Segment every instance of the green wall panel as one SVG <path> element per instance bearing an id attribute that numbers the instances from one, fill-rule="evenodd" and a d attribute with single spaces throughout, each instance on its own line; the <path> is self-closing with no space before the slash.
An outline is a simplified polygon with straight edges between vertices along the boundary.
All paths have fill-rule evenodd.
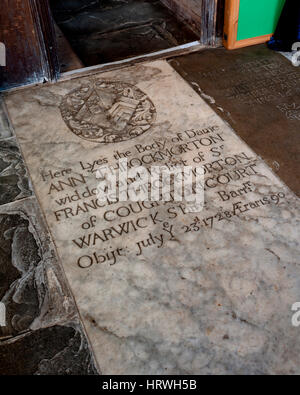
<path id="1" fill-rule="evenodd" d="M 238 29 L 238 33 L 237 40 L 242 40 L 274 33 L 281 13 L 286 0 L 240 0 L 239 20 Z"/>

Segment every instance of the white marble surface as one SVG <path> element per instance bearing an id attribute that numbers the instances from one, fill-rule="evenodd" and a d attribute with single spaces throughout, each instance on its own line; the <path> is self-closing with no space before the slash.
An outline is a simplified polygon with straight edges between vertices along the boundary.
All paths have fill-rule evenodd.
<path id="1" fill-rule="evenodd" d="M 34 187 L 52 233 L 65 271 L 93 346 L 97 359 L 103 374 L 300 374 L 300 328 L 293 327 L 291 306 L 300 300 L 299 231 L 299 201 L 266 166 L 180 77 L 165 61 L 151 63 L 11 94 L 5 100 L 33 182 Z M 164 143 L 164 149 L 180 144 L 186 144 L 184 153 L 165 159 L 166 163 L 178 163 L 181 159 L 192 165 L 195 157 L 201 157 L 201 165 L 207 164 L 206 207 L 198 216 L 199 223 L 194 225 L 195 214 L 184 214 L 177 203 L 145 205 L 142 211 L 125 218 L 113 218 L 118 207 L 129 206 L 130 202 L 111 205 L 84 213 L 75 211 L 86 202 L 91 203 L 92 198 L 82 197 L 87 187 L 94 188 L 96 184 L 95 175 L 88 171 L 89 165 L 106 161 L 114 165 L 116 152 L 132 152 L 128 159 L 143 157 L 136 145 L 153 145 L 153 149 L 146 154 L 158 152 Z M 80 87 L 90 87 L 101 79 L 135 85 L 151 99 L 156 110 L 156 117 L 151 120 L 151 127 L 139 136 L 126 141 L 106 144 L 87 140 L 73 133 L 61 116 L 60 106 L 67 94 Z M 83 270 L 77 265 L 81 256 L 103 255 L 120 250 L 116 265 L 112 259 Z M 63 185 L 64 190 L 58 193 L 58 181 L 68 182 L 69 177 L 84 178 L 85 184 L 79 183 L 74 187 Z M 50 182 L 50 177 L 42 178 L 42 173 L 67 170 L 71 171 Z M 129 221 L 130 234 L 118 237 L 119 225 Z M 80 237 L 89 236 L 95 245 L 78 248 Z M 213 127 L 209 132 L 189 139 L 187 130 L 202 130 Z M 140 253 L 141 241 L 152 237 L 155 242 Z M 146 227 L 135 231 L 133 225 L 141 216 Z M 88 230 L 83 229 L 92 216 L 96 216 L 95 227 Z M 58 201 L 68 196 L 74 199 L 60 206 Z M 238 177 L 242 178 L 225 184 L 226 177 Z M 68 219 L 64 211 L 56 212 L 70 207 Z M 90 119 L 84 112 L 84 120 Z M 110 233 L 103 231 L 110 228 Z"/>

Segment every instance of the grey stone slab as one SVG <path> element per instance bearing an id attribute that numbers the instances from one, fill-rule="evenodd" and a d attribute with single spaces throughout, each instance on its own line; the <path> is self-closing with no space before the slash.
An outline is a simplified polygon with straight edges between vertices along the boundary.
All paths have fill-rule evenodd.
<path id="1" fill-rule="evenodd" d="M 31 198 L 0 207 L 0 302 L 6 306 L 6 325 L 0 328 L 0 374 L 29 374 L 38 373 L 42 374 L 61 373 L 88 373 L 96 372 L 92 354 L 80 323 L 77 310 L 61 268 L 57 260 L 55 250 L 35 199 Z"/>
<path id="2" fill-rule="evenodd" d="M 188 40 L 183 33 L 184 29 L 175 28 L 171 21 L 167 23 L 153 23 L 129 28 L 125 30 L 120 30 L 113 32 L 101 34 L 95 33 L 87 36 L 75 37 L 70 40 L 72 47 L 75 48 L 77 53 L 87 66 L 121 60 L 130 57 L 138 56 L 142 54 L 154 52 L 158 51 L 189 42 L 194 41 L 198 37 L 190 36 Z"/>
<path id="3" fill-rule="evenodd" d="M 132 0 L 123 2 L 120 4 L 117 3 L 109 8 L 96 6 L 76 11 L 69 10 L 64 12 L 64 17 L 59 11 L 57 14 L 54 8 L 54 14 L 57 18 L 58 23 L 63 31 L 76 36 L 98 32 L 99 33 L 105 33 L 130 27 L 147 24 L 158 20 L 162 21 L 168 18 L 172 17 L 168 9 L 162 5 L 159 1 Z"/>
<path id="4" fill-rule="evenodd" d="M 26 198 L 32 195 L 31 187 L 26 168 L 21 153 L 14 137 L 9 139 L 0 140 L 0 205 Z"/>
<path id="5" fill-rule="evenodd" d="M 292 63 L 279 54 L 269 49 L 264 45 L 258 45 L 239 49 L 232 51 L 228 51 L 223 48 L 207 49 L 198 53 L 175 58 L 169 62 L 193 88 L 223 119 L 227 121 L 252 149 L 265 160 L 268 164 L 293 191 L 300 196 L 300 146 L 299 141 L 300 119 L 300 67 L 294 67 Z"/>
<path id="6" fill-rule="evenodd" d="M 84 77 L 13 93 L 7 99 L 7 105 L 40 202 L 101 370 L 106 374 L 300 374 L 299 326 L 294 325 L 292 306 L 300 301 L 299 232 L 299 200 L 268 167 L 179 75 L 166 61 L 158 61 Z M 130 168 L 142 165 L 151 171 L 151 166 L 184 165 L 195 167 L 202 164 L 205 174 L 204 185 L 205 205 L 202 211 L 191 213 L 183 201 L 168 199 L 160 201 L 142 198 L 142 202 L 103 200 L 97 197 L 96 169 L 106 164 L 117 170 L 120 165 L 118 159 L 126 156 Z"/>
<path id="7" fill-rule="evenodd" d="M 0 207 L 0 242 L 1 264 L 0 301 L 6 305 L 6 326 L 0 329 L 1 338 L 15 336 L 25 331 L 52 323 L 65 318 L 71 312 L 75 314 L 72 299 L 66 296 L 67 290 L 63 288 L 57 295 L 59 280 L 61 273 L 57 273 L 58 266 L 55 260 L 55 252 L 44 224 L 35 198 L 31 198 L 12 204 Z M 54 315 L 49 315 L 56 301 L 58 304 Z M 63 304 L 68 310 L 57 311 Z"/>
<path id="8" fill-rule="evenodd" d="M 71 7 L 58 1 L 51 2 L 54 14 L 58 24 L 76 53 L 86 66 L 90 66 L 145 54 L 153 52 L 198 40 L 198 36 L 186 25 L 177 20 L 175 16 L 159 1 L 145 0 L 124 0 L 122 1 L 99 1 L 93 2 L 87 1 L 78 3 L 74 2 Z"/>
<path id="9" fill-rule="evenodd" d="M 4 104 L 0 96 L 0 140 L 6 138 L 12 137 L 13 134 L 9 122 L 8 118 L 6 113 Z"/>

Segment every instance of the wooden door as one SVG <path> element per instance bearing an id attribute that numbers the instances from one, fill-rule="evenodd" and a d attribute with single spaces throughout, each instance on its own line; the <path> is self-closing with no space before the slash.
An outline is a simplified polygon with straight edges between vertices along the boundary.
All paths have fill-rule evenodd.
<path id="1" fill-rule="evenodd" d="M 0 67 L 0 90 L 3 90 L 16 87 L 23 85 L 42 82 L 56 79 L 59 71 L 54 30 L 48 0 L 1 0 L 0 27 L 0 41 L 6 46 L 6 67 Z"/>
<path id="2" fill-rule="evenodd" d="M 218 30 L 222 29 L 223 19 L 222 15 L 224 4 L 224 0 L 160 0 L 169 8 L 181 19 L 185 21 L 199 34 L 200 42 L 206 45 L 215 45 L 218 34 Z M 222 18 L 221 19 L 217 17 L 218 15 Z"/>

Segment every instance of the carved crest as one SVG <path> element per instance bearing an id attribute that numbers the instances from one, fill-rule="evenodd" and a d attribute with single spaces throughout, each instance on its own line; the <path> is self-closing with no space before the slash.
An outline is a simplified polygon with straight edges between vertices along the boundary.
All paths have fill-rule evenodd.
<path id="1" fill-rule="evenodd" d="M 154 105 L 147 95 L 135 86 L 127 83 L 115 81 L 95 80 L 97 81 L 90 81 L 86 84 L 72 91 L 63 98 L 60 108 L 62 116 L 71 131 L 79 137 L 93 142 L 102 143 L 109 143 L 126 141 L 141 135 L 148 130 L 156 119 L 156 111 Z"/>

